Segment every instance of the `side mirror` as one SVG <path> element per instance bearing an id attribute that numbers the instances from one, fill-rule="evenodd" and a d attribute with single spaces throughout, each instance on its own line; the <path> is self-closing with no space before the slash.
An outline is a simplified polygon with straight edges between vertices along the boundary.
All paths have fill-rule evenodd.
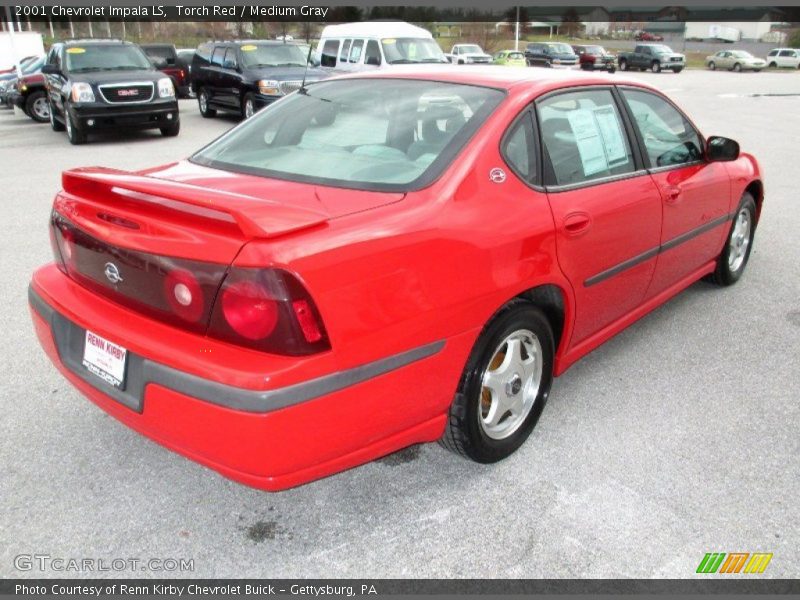
<path id="1" fill-rule="evenodd" d="M 46 74 L 56 75 L 60 75 L 61 73 L 60 69 L 56 65 L 50 64 L 44 64 L 41 69 L 41 73 Z"/>
<path id="2" fill-rule="evenodd" d="M 738 143 L 731 139 L 719 136 L 710 136 L 706 142 L 706 157 L 711 162 L 722 162 L 735 160 L 739 157 L 740 151 L 740 147 Z"/>

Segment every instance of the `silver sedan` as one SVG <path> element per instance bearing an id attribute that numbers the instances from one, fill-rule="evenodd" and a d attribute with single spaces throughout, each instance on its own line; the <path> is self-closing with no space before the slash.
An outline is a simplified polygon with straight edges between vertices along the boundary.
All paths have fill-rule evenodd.
<path id="1" fill-rule="evenodd" d="M 747 51 L 737 50 L 726 50 L 720 51 L 713 55 L 706 57 L 706 64 L 709 69 L 714 70 L 718 68 L 732 70 L 738 72 L 745 70 L 751 70 L 757 72 L 766 67 L 766 62 L 762 59 L 755 57 Z"/>

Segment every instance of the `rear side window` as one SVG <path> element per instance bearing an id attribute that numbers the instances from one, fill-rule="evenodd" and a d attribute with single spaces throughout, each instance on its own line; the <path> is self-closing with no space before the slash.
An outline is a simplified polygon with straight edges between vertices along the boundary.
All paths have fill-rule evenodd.
<path id="1" fill-rule="evenodd" d="M 685 164 L 700 160 L 703 154 L 700 137 L 688 121 L 677 109 L 664 99 L 651 93 L 637 90 L 623 90 L 623 95 L 628 104 L 645 145 L 651 167 L 658 167 Z"/>
<path id="2" fill-rule="evenodd" d="M 336 67 L 337 57 L 339 46 L 339 40 L 328 40 L 324 42 L 321 59 L 321 66 L 326 67 Z"/>
<path id="3" fill-rule="evenodd" d="M 530 183 L 537 183 L 537 165 L 532 118 L 529 110 L 524 115 L 520 117 L 505 136 L 501 149 L 501 153 L 508 164 L 517 175 Z"/>
<path id="4" fill-rule="evenodd" d="M 542 100 L 537 104 L 542 143 L 549 166 L 546 182 L 552 185 L 573 185 L 597 179 L 626 174 L 635 171 L 635 164 L 627 135 L 617 107 L 610 90 L 583 90 L 554 95 Z"/>
<path id="5" fill-rule="evenodd" d="M 793 57 L 795 56 L 795 52 L 790 50 L 784 50 L 779 53 L 779 56 L 784 57 Z"/>
<path id="6" fill-rule="evenodd" d="M 349 63 L 359 63 L 361 56 L 364 44 L 364 40 L 355 40 L 352 45 L 352 46 L 349 58 Z"/>
<path id="7" fill-rule="evenodd" d="M 238 67 L 237 52 L 235 48 L 230 48 L 230 47 L 226 50 L 223 64 L 224 68 L 229 69 L 235 69 Z"/>
<path id="8" fill-rule="evenodd" d="M 343 42 L 340 54 L 339 55 L 339 62 L 346 62 L 348 56 L 352 41 L 351 39 L 348 39 Z"/>
<path id="9" fill-rule="evenodd" d="M 215 66 L 222 66 L 224 61 L 225 49 L 224 47 L 215 47 L 211 57 L 211 64 Z"/>

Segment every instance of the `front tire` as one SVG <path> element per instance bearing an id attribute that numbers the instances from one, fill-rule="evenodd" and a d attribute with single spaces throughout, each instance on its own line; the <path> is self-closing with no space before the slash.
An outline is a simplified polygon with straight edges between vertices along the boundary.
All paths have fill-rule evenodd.
<path id="1" fill-rule="evenodd" d="M 651 71 L 654 73 L 660 73 L 661 69 L 661 65 L 659 61 L 654 61 L 651 65 Z"/>
<path id="2" fill-rule="evenodd" d="M 735 63 L 733 67 L 733 71 L 738 73 L 742 71 L 742 68 L 740 63 Z"/>
<path id="3" fill-rule="evenodd" d="M 245 95 L 242 105 L 242 114 L 243 118 L 248 119 L 252 117 L 256 113 L 255 101 L 255 97 L 252 92 Z"/>
<path id="4" fill-rule="evenodd" d="M 553 378 L 554 336 L 550 325 L 542 311 L 527 301 L 515 300 L 502 309 L 483 330 L 475 345 L 467 362 L 451 407 L 447 426 L 440 443 L 449 450 L 480 463 L 493 463 L 508 457 L 524 443 L 535 426 L 547 401 Z"/>
<path id="5" fill-rule="evenodd" d="M 623 59 L 619 61 L 619 70 L 622 71 L 627 71 L 628 69 L 628 61 Z"/>
<path id="6" fill-rule="evenodd" d="M 44 123 L 49 121 L 49 105 L 45 91 L 38 91 L 29 95 L 26 101 L 25 110 L 29 117 L 38 122 Z"/>
<path id="7" fill-rule="evenodd" d="M 777 68 L 777 63 L 773 61 L 774 62 L 770 62 L 768 66 L 770 67 L 768 68 Z"/>
<path id="8" fill-rule="evenodd" d="M 65 128 L 64 124 L 57 120 L 55 116 L 55 110 L 51 102 L 49 105 L 49 112 L 50 110 L 49 118 L 51 129 L 56 132 L 62 132 Z"/>
<path id="9" fill-rule="evenodd" d="M 205 118 L 212 118 L 216 116 L 217 110 L 209 108 L 209 103 L 210 97 L 207 90 L 202 88 L 197 92 L 198 105 L 201 116 Z"/>
<path id="10" fill-rule="evenodd" d="M 708 65 L 708 68 L 713 71 L 714 70 L 716 70 L 716 67 L 715 62 L 711 61 Z"/>
<path id="11" fill-rule="evenodd" d="M 712 277 L 712 281 L 721 286 L 730 286 L 737 282 L 741 277 L 746 267 L 752 248 L 756 223 L 756 208 L 755 201 L 750 193 L 745 193 L 733 220 L 725 246 L 718 259 L 717 265 Z"/>
<path id="12" fill-rule="evenodd" d="M 79 129 L 73 120 L 69 111 L 69 107 L 65 104 L 64 111 L 67 135 L 71 144 L 76 145 L 80 145 L 86 143 L 87 139 L 86 133 Z"/>
<path id="13" fill-rule="evenodd" d="M 174 137 L 178 135 L 180 131 L 180 121 L 178 121 L 169 126 L 160 128 L 160 131 L 163 137 Z"/>

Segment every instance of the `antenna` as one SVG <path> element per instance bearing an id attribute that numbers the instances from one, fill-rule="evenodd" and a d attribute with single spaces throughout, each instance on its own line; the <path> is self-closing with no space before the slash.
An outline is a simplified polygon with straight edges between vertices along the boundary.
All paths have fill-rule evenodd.
<path id="1" fill-rule="evenodd" d="M 313 49 L 313 45 L 309 44 L 309 49 L 308 53 L 302 81 L 300 89 L 298 91 L 301 93 L 305 93 L 305 85 L 306 77 L 311 57 L 311 54 Z"/>

